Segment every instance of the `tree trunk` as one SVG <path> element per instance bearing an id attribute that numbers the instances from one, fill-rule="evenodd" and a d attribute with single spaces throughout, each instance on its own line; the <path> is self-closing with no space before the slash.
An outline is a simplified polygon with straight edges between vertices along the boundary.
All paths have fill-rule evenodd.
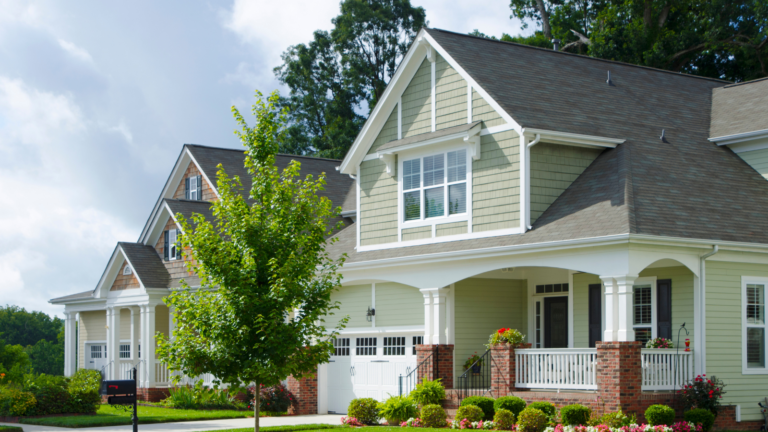
<path id="1" fill-rule="evenodd" d="M 543 0 L 536 0 L 536 5 L 539 12 L 541 16 L 542 22 L 542 30 L 547 39 L 551 41 L 552 37 L 551 29 L 549 21 L 548 13 Z"/>
<path id="2" fill-rule="evenodd" d="M 254 428 L 254 432 L 259 432 L 260 426 L 259 427 L 260 404 L 260 387 L 261 387 L 260 383 L 255 383 L 254 398 L 254 415 L 255 421 Z"/>

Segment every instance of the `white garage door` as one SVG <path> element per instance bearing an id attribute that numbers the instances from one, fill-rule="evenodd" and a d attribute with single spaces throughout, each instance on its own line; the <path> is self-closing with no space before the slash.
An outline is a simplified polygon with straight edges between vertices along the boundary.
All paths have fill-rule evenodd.
<path id="1" fill-rule="evenodd" d="M 416 365 L 416 357 L 414 345 L 421 343 L 422 335 L 403 334 L 382 336 L 378 335 L 362 335 L 351 337 L 340 337 L 335 340 L 335 352 L 328 367 L 328 411 L 335 413 L 346 413 L 351 400 L 357 398 L 372 398 L 382 402 L 391 395 L 399 395 L 399 375 L 407 375 Z"/>

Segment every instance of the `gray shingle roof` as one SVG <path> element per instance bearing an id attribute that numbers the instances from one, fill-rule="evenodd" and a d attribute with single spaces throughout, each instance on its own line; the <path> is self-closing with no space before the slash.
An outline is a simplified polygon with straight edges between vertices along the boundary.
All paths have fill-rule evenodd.
<path id="1" fill-rule="evenodd" d="M 523 127 L 626 139 L 618 148 L 605 150 L 584 172 L 537 220 L 532 231 L 523 234 L 358 253 L 354 251 L 356 227 L 350 226 L 337 235 L 340 241 L 328 248 L 333 256 L 346 252 L 349 256 L 347 263 L 442 252 L 630 233 L 715 240 L 768 243 L 768 182 L 735 154 L 708 141 L 713 89 L 725 86 L 725 82 L 476 37 L 430 29 L 429 34 L 493 99 Z M 666 143 L 659 139 L 662 129 L 666 130 Z M 605 83 L 609 69 L 613 85 Z"/>
<path id="2" fill-rule="evenodd" d="M 768 82 L 768 78 L 730 85 L 713 90 L 712 105 L 712 115 L 710 127 L 710 137 L 719 137 L 768 129 Z"/>
<path id="3" fill-rule="evenodd" d="M 126 255 L 138 277 L 146 288 L 164 288 L 168 286 L 170 282 L 170 276 L 160 257 L 157 252 L 152 246 L 136 243 L 119 242 L 120 247 Z"/>
<path id="4" fill-rule="evenodd" d="M 50 303 L 54 303 L 64 301 L 84 299 L 91 298 L 93 295 L 93 290 L 90 290 L 78 293 L 64 296 L 56 298 L 49 300 Z"/>
<path id="5" fill-rule="evenodd" d="M 207 221 L 213 221 L 213 215 L 210 202 L 202 201 L 183 200 L 173 199 L 165 199 L 164 201 L 168 206 L 173 214 L 181 213 L 184 217 L 186 219 L 191 221 L 193 213 L 204 215 Z"/>

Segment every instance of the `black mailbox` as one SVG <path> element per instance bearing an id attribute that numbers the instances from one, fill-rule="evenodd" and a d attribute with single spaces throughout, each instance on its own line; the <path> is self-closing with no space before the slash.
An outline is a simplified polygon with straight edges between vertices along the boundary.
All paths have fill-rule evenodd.
<path id="1" fill-rule="evenodd" d="M 115 395 L 136 395 L 136 382 L 133 380 L 114 380 L 112 381 L 103 381 L 100 394 L 105 395 L 112 396 Z"/>

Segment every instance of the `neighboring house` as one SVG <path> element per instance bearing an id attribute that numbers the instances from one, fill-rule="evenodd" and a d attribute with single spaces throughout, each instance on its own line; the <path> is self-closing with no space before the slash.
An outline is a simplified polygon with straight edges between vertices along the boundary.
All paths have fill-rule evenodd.
<path id="1" fill-rule="evenodd" d="M 293 383 L 304 412 L 345 412 L 351 398 L 404 393 L 423 375 L 442 378 L 449 389 L 449 408 L 467 394 L 516 394 L 529 400 L 550 399 L 560 404 L 580 402 L 601 410 L 621 408 L 640 413 L 651 403 L 675 403 L 672 391 L 695 374 L 716 375 L 728 384 L 717 426 L 732 430 L 754 428 L 762 418 L 757 403 L 768 395 L 768 374 L 765 317 L 768 270 L 768 79 L 737 84 L 424 28 L 419 34 L 343 162 L 318 160 L 339 187 L 330 196 L 354 222 L 337 234 L 339 241 L 328 248 L 333 256 L 347 255 L 342 286 L 334 297 L 342 306 L 328 322 L 350 315 L 330 364 L 319 366 L 317 379 Z M 73 314 L 80 311 L 80 351 L 88 355 L 104 349 L 104 308 L 135 307 L 118 287 L 137 286 L 153 305 L 186 274 L 162 257 L 163 232 L 174 229 L 171 213 L 207 210 L 207 204 L 172 200 L 188 162 L 201 147 L 187 146 L 137 245 L 118 247 L 97 290 L 51 301 L 67 305 L 67 372 L 73 372 Z M 517 328 L 526 335 L 531 348 L 485 351 L 489 334 L 501 327 Z M 690 351 L 640 350 L 640 343 L 656 336 L 691 342 Z M 204 199 L 212 166 L 228 151 L 206 149 L 208 161 L 194 164 L 202 173 Z M 134 265 L 133 254 L 148 267 L 137 271 L 138 281 L 118 277 L 125 259 Z M 168 311 L 161 305 L 146 313 L 157 315 L 147 326 L 166 331 Z M 464 360 L 476 352 L 485 358 L 481 371 L 463 370 Z M 121 330 L 129 327 L 130 311 L 123 310 Z M 107 342 L 106 348 L 115 359 L 120 353 Z M 148 286 L 141 271 L 158 284 Z"/>

